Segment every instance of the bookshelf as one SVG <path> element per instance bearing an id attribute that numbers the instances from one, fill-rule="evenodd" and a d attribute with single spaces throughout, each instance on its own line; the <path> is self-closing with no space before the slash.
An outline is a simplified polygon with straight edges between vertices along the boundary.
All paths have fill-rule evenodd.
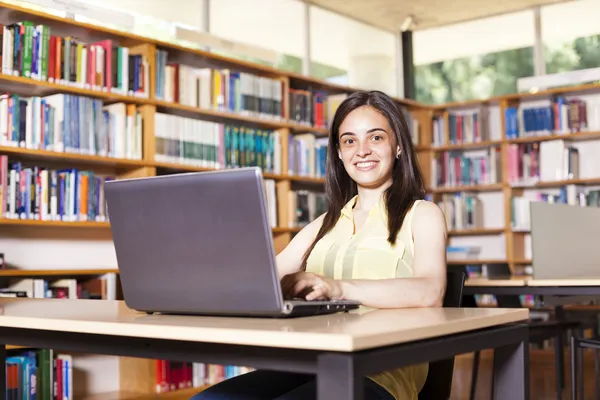
<path id="1" fill-rule="evenodd" d="M 8 165 L 19 161 L 25 168 L 44 167 L 51 171 L 89 170 L 88 183 L 104 179 L 120 179 L 252 165 L 262 166 L 272 209 L 274 243 L 277 252 L 284 248 L 308 216 L 295 217 L 301 196 L 316 205 L 319 199 L 312 194 L 324 191 L 318 149 L 311 153 L 315 160 L 310 169 L 296 154 L 317 147 L 327 135 L 328 117 L 351 88 L 268 67 L 60 17 L 0 2 L 0 33 L 13 24 L 26 21 L 49 28 L 48 47 L 36 47 L 49 57 L 39 57 L 15 70 L 3 56 L 0 78 L 0 171 L 7 171 Z M 430 198 L 444 208 L 448 221 L 449 246 L 464 247 L 481 246 L 481 252 L 449 260 L 449 264 L 483 264 L 508 262 L 513 273 L 522 273 L 531 262 L 527 255 L 528 228 L 513 228 L 513 217 L 525 203 L 513 199 L 533 190 L 556 189 L 566 185 L 593 187 L 600 184 L 600 172 L 591 167 L 585 174 L 552 181 L 514 182 L 515 173 L 523 170 L 515 160 L 515 146 L 550 143 L 565 139 L 572 143 L 588 143 L 600 138 L 600 123 L 593 122 L 585 131 L 558 135 L 548 131 L 525 137 L 522 128 L 515 130 L 511 112 L 556 96 L 583 93 L 591 105 L 600 88 L 599 84 L 512 95 L 435 106 L 404 99 L 394 99 L 409 114 L 409 125 Z M 0 232 L 6 237 L 42 240 L 68 239 L 61 249 L 64 253 L 77 242 L 99 238 L 110 243 L 110 224 L 103 212 L 102 201 L 87 201 L 84 214 L 74 196 L 57 211 L 46 205 L 43 212 L 34 204 L 29 212 L 36 218 L 0 218 Z M 118 392 L 75 392 L 76 397 L 94 399 L 188 398 L 207 383 L 197 381 L 194 388 L 176 387 L 157 395 L 157 384 L 168 379 L 159 377 L 160 361 L 119 357 Z M 114 296 L 120 296 L 116 265 L 83 265 L 78 268 L 0 270 L 0 281 L 33 279 L 81 281 L 111 275 Z M 16 111 L 10 106 L 30 98 L 26 104 L 24 147 L 13 140 L 20 128 L 9 129 L 8 118 Z M 77 124 L 66 128 L 56 122 L 73 120 L 63 111 L 77 104 L 89 112 L 76 118 Z M 49 49 L 59 43 L 62 39 L 61 56 L 69 43 L 75 60 L 61 64 Z M 234 158 L 232 140 L 253 140 L 243 158 Z M 475 182 L 469 174 L 455 174 L 466 162 L 484 173 Z M 463 210 L 481 203 L 484 212 L 470 223 Z M 211 379 L 236 370 L 205 366 L 214 374 Z M 48 75 L 46 79 L 22 76 L 23 68 Z M 38 123 L 42 115 L 55 124 L 47 128 Z M 66 184 L 80 175 L 65 175 L 57 181 Z M 8 203 L 6 194 L 0 201 L 4 212 Z M 462 209 L 455 221 L 453 206 Z M 103 127 L 101 115 L 112 128 Z M 73 193 L 64 190 L 62 201 Z M 452 162 L 459 169 L 449 173 Z M 48 103 L 54 111 L 45 114 Z M 44 38 L 45 28 L 41 28 L 39 37 Z M 43 107 L 38 99 L 48 100 Z M 309 103 L 315 112 L 306 111 Z"/>
<path id="2" fill-rule="evenodd" d="M 563 202 L 574 205 L 598 206 L 597 196 L 600 185 L 600 163 L 592 156 L 600 144 L 600 122 L 596 116 L 600 87 L 596 83 L 577 86 L 558 88 L 530 93 L 520 93 L 479 100 L 433 106 L 431 147 L 422 151 L 428 152 L 433 166 L 438 166 L 437 175 L 430 176 L 431 197 L 440 204 L 447 195 L 454 196 L 447 202 L 462 201 L 462 214 L 469 206 L 464 199 L 475 198 L 485 210 L 481 216 L 471 216 L 476 221 L 467 228 L 449 230 L 449 236 L 462 246 L 478 243 L 483 247 L 505 247 L 501 257 L 484 256 L 451 260 L 449 264 L 479 265 L 489 263 L 507 262 L 514 274 L 531 274 L 530 232 L 528 218 L 528 205 L 530 201 Z M 460 181 L 460 168 L 469 157 L 484 158 L 484 172 L 477 183 L 472 183 L 473 173 L 465 173 L 467 182 Z M 460 160 L 456 166 L 450 166 L 454 159 L 450 156 L 436 164 L 434 160 L 440 153 L 451 154 Z M 470 158 L 471 166 L 478 171 L 479 165 Z M 451 215 L 456 203 L 445 208 Z M 469 119 L 476 112 L 479 119 Z M 479 130 L 479 136 L 474 135 L 475 127 Z M 495 179 L 489 179 L 489 175 L 495 175 Z M 464 214 L 456 218 L 467 218 Z M 461 121 L 455 118 L 461 114 Z M 456 201 L 457 196 L 465 196 Z"/>

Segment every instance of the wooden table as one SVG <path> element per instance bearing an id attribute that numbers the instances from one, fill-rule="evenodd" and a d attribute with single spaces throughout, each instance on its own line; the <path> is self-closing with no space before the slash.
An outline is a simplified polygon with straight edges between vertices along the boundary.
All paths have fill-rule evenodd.
<path id="1" fill-rule="evenodd" d="M 318 399 L 339 400 L 359 400 L 363 398 L 363 376 L 388 369 L 447 358 L 459 354 L 490 348 L 495 348 L 494 390 L 498 399 L 525 399 L 529 397 L 528 327 L 520 322 L 528 318 L 528 309 L 431 308 L 378 310 L 363 308 L 347 313 L 289 319 L 245 318 L 165 315 L 148 315 L 131 310 L 121 301 L 49 299 L 0 299 L 0 343 L 101 354 L 194 362 L 218 363 L 317 374 Z M 5 392 L 5 376 L 0 376 L 0 392 Z M 2 345 L 1 358 L 6 357 L 6 350 Z"/>
<path id="2" fill-rule="evenodd" d="M 509 279 L 470 278 L 466 280 L 464 289 L 463 291 L 464 295 L 487 294 L 496 295 L 532 295 L 539 296 L 543 304 L 550 305 L 560 305 L 571 304 L 577 301 L 595 299 L 600 298 L 600 279 L 595 277 L 585 278 L 545 279 L 535 279 L 531 277 L 513 277 Z"/>

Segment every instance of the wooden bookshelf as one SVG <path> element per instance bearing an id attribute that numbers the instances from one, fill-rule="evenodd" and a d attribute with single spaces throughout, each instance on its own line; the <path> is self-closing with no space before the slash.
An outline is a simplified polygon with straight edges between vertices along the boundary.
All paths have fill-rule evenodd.
<path id="1" fill-rule="evenodd" d="M 209 386 L 209 385 L 199 387 L 183 389 L 165 393 L 144 395 L 139 393 L 133 392 L 117 391 L 119 392 L 108 392 L 82 397 L 82 400 L 145 400 L 158 399 L 181 400 L 187 400 L 196 394 Z"/>
<path id="2" fill-rule="evenodd" d="M 119 274 L 119 269 L 50 269 L 46 270 L 16 269 L 0 269 L 0 277 L 42 277 L 59 276 L 63 277 L 66 276 L 85 276 L 102 275 L 110 273 Z"/>
<path id="3" fill-rule="evenodd" d="M 27 220 L 4 218 L 0 218 L 0 226 L 30 227 L 31 228 L 72 228 L 99 229 L 106 229 L 110 227 L 109 222 L 98 222 L 76 221 L 62 221 L 40 220 Z"/>
<path id="4" fill-rule="evenodd" d="M 450 230 L 447 232 L 449 236 L 463 236 L 496 235 L 505 233 L 505 228 L 470 228 L 472 229 Z"/>
<path id="5" fill-rule="evenodd" d="M 562 140 L 567 144 L 583 145 L 583 142 L 600 140 L 600 126 L 583 127 L 581 131 L 558 131 L 550 133 L 533 132 L 525 133 L 519 129 L 519 136 L 515 137 L 507 134 L 507 110 L 512 107 L 527 106 L 527 100 L 551 99 L 557 95 L 568 95 L 574 97 L 595 94 L 600 94 L 600 84 L 587 84 L 553 89 L 531 93 L 518 93 L 486 99 L 450 103 L 432 106 L 433 115 L 443 118 L 445 122 L 443 136 L 448 143 L 450 135 L 449 113 L 467 109 L 474 109 L 485 106 L 490 110 L 496 106 L 499 110 L 499 125 L 496 132 L 501 136 L 490 139 L 485 138 L 470 142 L 454 144 L 433 144 L 432 138 L 426 138 L 427 142 L 420 145 L 421 157 L 419 162 L 431 163 L 436 154 L 445 151 L 459 153 L 498 148 L 500 178 L 499 183 L 483 185 L 448 187 L 430 187 L 429 191 L 435 200 L 440 200 L 442 195 L 474 192 L 479 193 L 496 191 L 503 196 L 504 228 L 489 230 L 481 229 L 449 230 L 449 236 L 470 236 L 471 232 L 480 236 L 489 235 L 504 234 L 506 246 L 505 250 L 506 256 L 503 260 L 486 260 L 488 259 L 451 261 L 448 264 L 482 264 L 496 262 L 508 263 L 513 273 L 522 274 L 525 267 L 532 265 L 532 260 L 526 256 L 526 237 L 531 234 L 529 229 L 513 229 L 511 220 L 513 212 L 512 199 L 524 195 L 525 191 L 542 191 L 546 193 L 558 193 L 559 189 L 569 185 L 576 185 L 582 187 L 593 187 L 600 186 L 600 176 L 589 176 L 581 178 L 550 180 L 511 181 L 508 175 L 510 166 L 509 154 L 511 145 L 538 146 L 546 142 Z M 538 103 L 529 107 L 539 107 Z M 581 157 L 578 162 L 583 166 Z M 519 120 L 524 117 L 519 114 Z"/>

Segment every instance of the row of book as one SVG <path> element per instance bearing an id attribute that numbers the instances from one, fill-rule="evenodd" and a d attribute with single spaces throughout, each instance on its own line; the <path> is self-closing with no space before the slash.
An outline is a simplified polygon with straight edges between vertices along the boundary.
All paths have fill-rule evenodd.
<path id="1" fill-rule="evenodd" d="M 443 194 L 437 204 L 444 214 L 448 230 L 459 230 L 483 228 L 483 204 L 477 195 L 461 192 L 453 194 Z"/>
<path id="2" fill-rule="evenodd" d="M 318 139 L 314 134 L 306 133 L 306 134 L 289 135 L 288 152 L 288 174 L 296 176 L 307 176 L 321 178 L 325 176 L 327 152 L 328 138 L 324 137 Z"/>
<path id="3" fill-rule="evenodd" d="M 147 58 L 140 54 L 133 54 L 131 50 L 111 40 L 104 40 L 88 43 L 76 37 L 53 34 L 49 26 L 25 20 L 8 25 L 0 25 L 2 36 L 2 74 L 24 77 L 87 89 L 146 98 L 149 97 L 150 82 L 149 64 Z"/>
<path id="4" fill-rule="evenodd" d="M 325 193 L 306 190 L 292 190 L 288 192 L 288 216 L 287 227 L 292 228 L 301 228 L 305 226 L 327 211 L 327 201 Z"/>
<path id="5" fill-rule="evenodd" d="M 4 93 L 0 95 L 0 145 L 42 150 L 131 159 L 142 159 L 142 121 L 141 114 L 135 105 L 120 102 L 106 105 L 100 100 L 88 97 L 68 94 L 57 94 L 41 97 L 23 97 L 17 94 Z"/>
<path id="6" fill-rule="evenodd" d="M 442 139 L 440 133 L 445 133 L 445 131 L 440 131 L 434 128 L 433 145 L 459 144 L 480 142 L 490 140 L 489 136 L 488 121 L 488 107 L 482 107 L 475 110 L 453 111 L 448 113 L 448 138 L 447 143 L 444 136 Z"/>
<path id="7" fill-rule="evenodd" d="M 560 140 L 528 144 L 512 144 L 507 147 L 507 168 L 506 168 L 507 180 L 513 185 L 527 185 L 534 184 L 539 181 L 545 182 L 550 181 L 556 181 L 580 178 L 580 154 L 579 149 Z"/>
<path id="8" fill-rule="evenodd" d="M 289 88 L 289 119 L 298 124 L 319 128 L 330 128 L 336 111 L 340 104 L 346 99 L 348 95 L 344 93 L 336 94 L 328 94 L 324 91 L 316 90 L 315 91 Z"/>
<path id="9" fill-rule="evenodd" d="M 443 115 L 437 115 L 433 117 L 432 124 L 432 146 L 438 146 L 466 144 L 497 140 L 501 140 L 501 120 L 500 107 L 486 105 L 473 109 L 448 111 L 447 118 Z"/>
<path id="10" fill-rule="evenodd" d="M 104 192 L 104 183 L 114 177 L 101 176 L 91 171 L 79 170 L 75 168 L 58 170 L 36 165 L 30 166 L 18 161 L 9 163 L 8 156 L 0 154 L 0 209 L 3 216 L 10 219 L 60 221 L 87 221 L 104 222 L 108 220 Z"/>
<path id="11" fill-rule="evenodd" d="M 6 400 L 13 400 L 32 399 L 47 400 L 57 399 L 72 400 L 76 397 L 73 394 L 73 355 L 58 353 L 51 349 L 28 349 L 26 350 L 11 351 L 7 354 L 5 367 L 6 379 Z"/>
<path id="12" fill-rule="evenodd" d="M 282 120 L 284 116 L 283 105 L 283 80 L 261 76 L 246 72 L 233 70 L 207 67 L 197 67 L 168 61 L 168 51 L 159 49 L 156 52 L 156 97 L 161 100 L 182 104 L 187 106 L 231 112 L 241 115 L 276 120 Z"/>
<path id="13" fill-rule="evenodd" d="M 196 362 L 187 362 L 163 360 L 159 359 L 156 362 L 156 394 L 171 392 L 188 388 L 202 388 L 208 385 L 213 385 L 230 378 L 250 372 L 254 370 L 253 368 L 242 366 L 211 364 Z"/>
<path id="14" fill-rule="evenodd" d="M 589 188 L 580 185 L 571 184 L 562 186 L 556 191 L 541 191 L 534 193 L 528 193 L 522 196 L 515 196 L 511 197 L 511 227 L 513 231 L 522 231 L 526 232 L 530 231 L 531 226 L 530 215 L 530 206 L 531 202 L 543 202 L 553 204 L 564 204 L 581 207 L 600 207 L 600 189 L 594 188 Z"/>
<path id="15" fill-rule="evenodd" d="M 327 201 L 324 193 L 305 189 L 293 189 L 287 192 L 287 221 L 280 220 L 279 213 L 279 206 L 275 181 L 270 179 L 265 179 L 264 184 L 266 196 L 267 210 L 270 226 L 273 228 L 279 227 L 296 228 L 301 228 L 305 226 L 327 211 Z"/>
<path id="16" fill-rule="evenodd" d="M 518 106 L 509 107 L 505 109 L 505 134 L 507 139 L 555 134 L 567 134 L 579 132 L 600 130 L 600 99 L 595 95 L 587 98 L 568 98 L 564 96 L 555 96 L 551 98 L 527 103 L 522 103 Z"/>
<path id="17" fill-rule="evenodd" d="M 431 187 L 438 188 L 501 183 L 501 160 L 500 149 L 496 147 L 489 147 L 491 148 L 470 153 L 447 151 L 436 153 L 431 162 Z"/>
<path id="18" fill-rule="evenodd" d="M 256 166 L 269 173 L 282 173 L 281 160 L 281 140 L 279 132 L 267 130 L 200 120 L 168 114 L 156 113 L 154 122 L 156 146 L 155 155 L 155 160 L 161 162 L 192 165 L 207 168 L 230 168 Z"/>
<path id="19" fill-rule="evenodd" d="M 10 278 L 0 290 L 0 297 L 50 298 L 71 299 L 83 299 L 116 300 L 117 278 L 115 273 L 107 273 L 97 276 L 85 276 L 77 279 L 60 277 L 52 278 L 32 278 L 20 277 Z"/>

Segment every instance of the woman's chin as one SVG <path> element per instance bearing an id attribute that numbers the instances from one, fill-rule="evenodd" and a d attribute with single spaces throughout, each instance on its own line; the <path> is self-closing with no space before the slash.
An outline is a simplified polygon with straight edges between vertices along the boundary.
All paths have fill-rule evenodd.
<path id="1" fill-rule="evenodd" d="M 386 179 L 378 173 L 367 173 L 364 172 L 360 173 L 354 173 L 351 177 L 356 183 L 359 187 L 368 188 L 376 188 L 382 185 L 386 182 Z"/>

